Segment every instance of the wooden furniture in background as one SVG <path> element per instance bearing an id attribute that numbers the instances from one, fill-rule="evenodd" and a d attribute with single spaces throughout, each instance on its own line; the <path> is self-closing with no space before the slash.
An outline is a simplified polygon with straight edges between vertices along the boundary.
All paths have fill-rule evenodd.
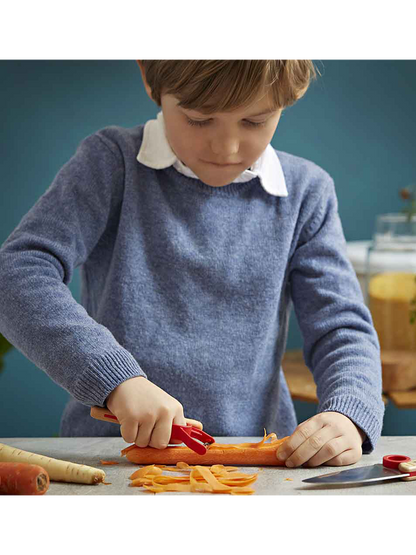
<path id="1" fill-rule="evenodd" d="M 381 358 L 383 374 L 383 400 L 386 404 L 390 398 L 398 408 L 416 408 L 416 389 L 409 389 L 414 386 L 410 384 L 416 385 L 416 353 L 404 353 L 400 351 L 388 351 L 381 354 Z M 282 364 L 283 370 L 292 398 L 296 400 L 318 403 L 318 399 L 316 393 L 316 386 L 311 373 L 305 364 L 303 359 L 303 355 L 301 350 L 286 351 Z M 394 386 L 404 390 L 393 390 Z"/>

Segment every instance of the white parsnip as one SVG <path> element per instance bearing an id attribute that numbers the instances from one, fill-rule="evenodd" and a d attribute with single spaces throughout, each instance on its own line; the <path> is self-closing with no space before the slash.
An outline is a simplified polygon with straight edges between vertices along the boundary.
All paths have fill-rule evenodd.
<path id="1" fill-rule="evenodd" d="M 43 467 L 47 472 L 51 481 L 55 481 L 72 483 L 93 484 L 103 482 L 105 478 L 105 471 L 88 466 L 56 459 L 26 451 L 0 443 L 0 462 L 16 462 L 34 464 Z"/>

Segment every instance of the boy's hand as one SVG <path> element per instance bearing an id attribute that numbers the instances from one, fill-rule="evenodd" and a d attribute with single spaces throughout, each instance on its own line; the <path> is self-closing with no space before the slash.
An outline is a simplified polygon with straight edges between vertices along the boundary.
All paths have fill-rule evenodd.
<path id="1" fill-rule="evenodd" d="M 133 377 L 122 383 L 114 389 L 108 397 L 106 403 L 108 408 L 115 414 L 121 425 L 121 434 L 124 440 L 129 443 L 134 443 L 139 447 L 151 447 L 162 449 L 168 445 L 172 430 L 172 424 L 184 425 L 188 423 L 202 429 L 202 424 L 197 421 L 184 418 L 182 405 L 174 398 L 144 377 Z"/>
<path id="2" fill-rule="evenodd" d="M 277 458 L 285 462 L 286 466 L 293 467 L 302 465 L 306 467 L 313 467 L 321 465 L 330 465 L 337 466 L 355 464 L 362 456 L 362 444 L 366 436 L 364 432 L 359 428 L 347 417 L 340 413 L 328 411 L 315 415 L 299 425 L 291 436 L 279 448 L 276 453 Z"/>

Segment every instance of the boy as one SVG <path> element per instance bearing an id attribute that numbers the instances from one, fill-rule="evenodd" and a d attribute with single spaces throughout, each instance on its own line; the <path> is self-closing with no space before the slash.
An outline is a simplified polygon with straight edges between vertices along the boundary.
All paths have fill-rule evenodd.
<path id="1" fill-rule="evenodd" d="M 304 95 L 315 73 L 311 61 L 155 60 L 138 62 L 147 93 L 162 109 L 156 119 L 130 129 L 111 126 L 87 137 L 44 194 L 4 244 L 0 252 L 0 331 L 71 395 L 60 426 L 62 436 L 112 436 L 120 433 L 126 442 L 163 449 L 168 445 L 172 423 L 185 424 L 184 413 L 214 436 L 259 436 L 265 428 L 281 436 L 292 435 L 277 454 L 288 466 L 354 463 L 374 448 L 382 427 L 381 376 L 378 341 L 353 270 L 347 258 L 333 182 L 328 173 L 309 161 L 273 149 L 270 144 L 282 111 Z M 305 359 L 314 376 L 320 401 L 318 414 L 296 428 L 294 409 L 280 365 L 285 346 L 290 308 L 292 300 L 303 335 Z M 122 427 L 89 418 L 90 405 L 108 406 L 118 418 Z M 74 301 L 67 286 L 76 266 L 82 269 L 82 306 Z"/>

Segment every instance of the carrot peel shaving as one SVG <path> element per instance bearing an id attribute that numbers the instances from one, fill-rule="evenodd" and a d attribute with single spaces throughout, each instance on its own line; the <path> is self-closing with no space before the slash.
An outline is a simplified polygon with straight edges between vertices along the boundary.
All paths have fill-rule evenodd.
<path id="1" fill-rule="evenodd" d="M 150 465 L 141 468 L 135 472 L 130 476 L 131 482 L 130 487 L 142 487 L 148 491 L 154 493 L 176 492 L 205 493 L 213 493 L 237 495 L 240 494 L 253 494 L 255 491 L 248 486 L 257 480 L 257 474 L 246 474 L 238 471 L 237 467 L 226 467 L 222 465 L 213 465 L 209 468 L 205 466 L 199 465 L 192 466 L 182 462 L 178 462 L 175 467 Z M 177 472 L 185 473 L 185 475 L 179 476 L 171 475 Z M 170 475 L 163 474 L 163 471 L 171 473 Z"/>

